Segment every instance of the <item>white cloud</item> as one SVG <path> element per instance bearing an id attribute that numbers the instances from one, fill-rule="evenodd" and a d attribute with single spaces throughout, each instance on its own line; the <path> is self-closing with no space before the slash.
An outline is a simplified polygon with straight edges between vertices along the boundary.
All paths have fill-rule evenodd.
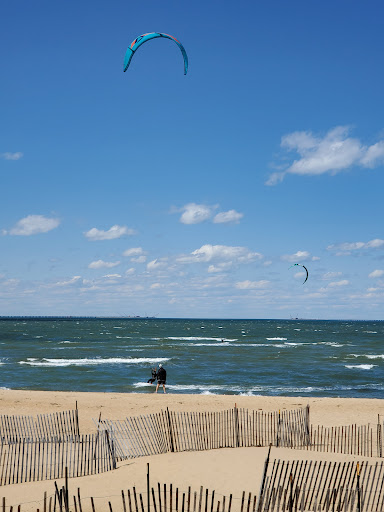
<path id="1" fill-rule="evenodd" d="M 267 185 L 274 185 L 282 181 L 287 173 L 291 174 L 306 175 L 312 176 L 329 173 L 333 175 L 354 166 L 367 167 L 372 168 L 384 162 L 384 141 L 380 141 L 370 146 L 364 146 L 359 139 L 350 137 L 349 134 L 349 127 L 344 126 L 340 126 L 330 130 L 324 137 L 316 137 L 310 132 L 296 132 L 283 136 L 281 140 L 281 147 L 288 151 L 294 151 L 299 155 L 298 159 L 293 161 L 284 171 L 273 173 L 266 182 Z"/>
<path id="2" fill-rule="evenodd" d="M 230 210 L 226 212 L 221 212 L 216 215 L 213 220 L 214 223 L 238 223 L 243 216 L 243 214 L 238 212 L 234 210 Z"/>
<path id="3" fill-rule="evenodd" d="M 209 265 L 208 270 L 209 273 L 213 273 L 222 272 L 228 270 L 232 265 L 232 261 L 228 261 L 230 262 L 221 262 L 216 265 Z"/>
<path id="4" fill-rule="evenodd" d="M 114 262 L 106 262 L 102 260 L 92 261 L 88 266 L 88 268 L 93 269 L 108 268 L 112 268 L 117 266 L 120 265 L 120 261 Z"/>
<path id="5" fill-rule="evenodd" d="M 91 241 L 108 240 L 117 239 L 128 235 L 132 235 L 136 234 L 135 230 L 129 228 L 126 226 L 113 225 L 110 229 L 106 231 L 97 229 L 98 228 L 93 228 L 86 232 L 84 234 L 86 238 Z"/>
<path id="6" fill-rule="evenodd" d="M 322 279 L 325 280 L 329 280 L 333 279 L 342 275 L 342 272 L 328 272 L 324 274 L 323 273 Z"/>
<path id="7" fill-rule="evenodd" d="M 10 152 L 0 153 L 0 157 L 6 160 L 18 160 L 22 158 L 23 157 L 23 153 L 22 152 L 18 152 L 12 153 Z"/>
<path id="8" fill-rule="evenodd" d="M 352 251 L 363 249 L 375 249 L 384 246 L 384 240 L 380 239 L 374 239 L 367 242 L 358 242 L 335 244 L 329 245 L 326 250 L 333 251 L 337 251 L 343 253 L 348 253 Z"/>
<path id="9" fill-rule="evenodd" d="M 30 215 L 18 221 L 14 227 L 10 229 L 9 234 L 11 235 L 28 236 L 48 232 L 58 227 L 60 223 L 59 219 L 52 218 L 48 218 L 41 215 Z M 7 234 L 7 231 L 3 231 L 3 234 Z"/>
<path id="10" fill-rule="evenodd" d="M 81 280 L 81 276 L 75 276 L 73 277 L 67 281 L 63 281 L 59 282 L 56 283 L 56 286 L 66 286 L 74 284 L 80 281 Z"/>
<path id="11" fill-rule="evenodd" d="M 133 256 L 137 256 L 145 254 L 145 253 L 141 247 L 137 247 L 135 248 L 131 248 L 124 251 L 123 255 L 128 257 Z"/>
<path id="12" fill-rule="evenodd" d="M 149 271 L 156 270 L 162 268 L 164 268 L 166 265 L 167 264 L 165 260 L 160 260 L 156 259 L 151 261 L 147 264 L 147 270 Z"/>
<path id="13" fill-rule="evenodd" d="M 348 280 L 341 280 L 339 281 L 335 281 L 328 284 L 328 287 L 336 287 L 345 286 L 350 284 Z"/>
<path id="14" fill-rule="evenodd" d="M 212 215 L 213 208 L 205 205 L 193 203 L 189 203 L 183 207 L 178 211 L 183 211 L 183 212 L 180 218 L 180 222 L 184 224 L 195 224 L 203 222 L 209 219 Z"/>
<path id="15" fill-rule="evenodd" d="M 132 268 L 127 269 L 125 273 L 127 275 L 131 275 L 135 274 L 135 268 L 131 267 Z"/>
<path id="16" fill-rule="evenodd" d="M 103 278 L 112 279 L 120 278 L 122 277 L 121 275 L 116 273 L 117 274 L 108 274 L 103 276 Z"/>
<path id="17" fill-rule="evenodd" d="M 361 162 L 363 166 L 371 168 L 376 167 L 374 166 L 383 162 L 384 160 L 384 141 L 381 141 L 367 148 L 365 155 L 362 157 Z"/>
<path id="18" fill-rule="evenodd" d="M 163 284 L 156 282 L 158 283 L 154 283 L 149 287 L 152 289 L 158 289 L 164 287 L 164 285 L 161 285 Z"/>
<path id="19" fill-rule="evenodd" d="M 206 263 L 215 260 L 229 261 L 239 263 L 248 263 L 257 260 L 262 259 L 263 256 L 260 253 L 252 252 L 245 247 L 206 244 L 194 251 L 188 256 L 179 257 L 177 261 L 181 263 Z"/>
<path id="20" fill-rule="evenodd" d="M 370 273 L 368 277 L 371 278 L 379 278 L 383 276 L 384 276 L 384 270 L 381 270 L 377 269 Z"/>
<path id="21" fill-rule="evenodd" d="M 145 254 L 146 254 L 144 250 L 140 247 L 136 247 L 138 248 L 132 248 L 125 251 L 124 251 L 123 255 L 129 257 L 131 256 L 130 261 L 137 263 L 145 263 L 147 258 L 146 258 Z"/>
<path id="22" fill-rule="evenodd" d="M 236 282 L 235 287 L 238 289 L 261 289 L 266 288 L 269 284 L 270 283 L 268 280 L 264 280 L 256 281 L 245 280 L 245 281 Z"/>
<path id="23" fill-rule="evenodd" d="M 310 259 L 310 253 L 307 251 L 297 251 L 297 252 L 291 255 L 285 255 L 281 256 L 281 259 L 285 261 L 291 262 L 300 261 L 309 261 Z"/>

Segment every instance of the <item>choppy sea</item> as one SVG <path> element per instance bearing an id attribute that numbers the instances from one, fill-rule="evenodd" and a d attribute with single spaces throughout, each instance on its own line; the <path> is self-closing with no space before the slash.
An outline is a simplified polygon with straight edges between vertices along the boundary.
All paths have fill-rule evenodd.
<path id="1" fill-rule="evenodd" d="M 12 389 L 151 393 L 155 390 L 147 381 L 151 375 L 151 367 L 162 363 L 167 371 L 167 390 L 172 393 L 352 397 L 384 398 L 384 321 L 267 320 L 131 319 L 53 319 L 14 319 L 0 320 L 0 388 Z"/>

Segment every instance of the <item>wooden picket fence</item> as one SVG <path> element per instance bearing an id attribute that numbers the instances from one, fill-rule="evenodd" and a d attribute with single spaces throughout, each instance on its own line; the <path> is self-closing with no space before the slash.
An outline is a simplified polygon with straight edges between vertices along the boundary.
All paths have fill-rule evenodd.
<path id="1" fill-rule="evenodd" d="M 375 464 L 347 462 L 311 461 L 288 461 L 274 460 L 271 465 L 267 459 L 257 508 L 257 512 L 276 512 L 288 510 L 307 511 L 335 511 L 352 512 L 356 511 L 379 512 L 384 511 L 384 465 L 382 461 Z"/>
<path id="2" fill-rule="evenodd" d="M 45 440 L 32 441 L 25 439 L 9 444 L 0 444 L 0 486 L 34 481 L 60 478 L 64 477 L 64 470 L 68 467 L 68 476 L 73 477 L 83 476 L 108 471 L 116 468 L 116 460 L 114 454 L 113 440 L 109 439 L 108 432 L 99 432 L 95 434 L 63 437 L 49 441 Z"/>
<path id="3" fill-rule="evenodd" d="M 76 409 L 67 411 L 38 415 L 36 419 L 31 416 L 13 415 L 0 415 L 0 442 L 4 444 L 12 443 L 23 440 L 36 441 L 56 439 L 60 439 L 72 435 L 80 435 L 77 403 Z"/>
<path id="4" fill-rule="evenodd" d="M 101 508 L 94 505 L 101 502 L 99 496 L 82 498 L 79 487 L 75 493 L 69 492 L 67 471 L 64 485 L 59 489 L 55 481 L 55 493 L 49 497 L 45 491 L 42 506 L 43 512 L 77 512 L 88 511 L 99 512 L 108 510 L 106 500 L 110 499 L 108 503 L 109 512 L 184 512 L 312 512 L 382 512 L 384 505 L 383 485 L 384 477 L 384 462 L 373 465 L 364 462 L 360 465 L 354 462 L 336 463 L 317 461 L 285 461 L 275 460 L 269 464 L 269 453 L 259 494 L 243 491 L 241 497 L 232 494 L 222 495 L 213 490 L 204 489 L 202 485 L 199 491 L 192 491 L 190 486 L 183 491 L 173 485 L 157 483 L 155 487 L 150 487 L 149 464 L 147 464 L 147 481 L 146 489 L 138 491 L 135 486 L 125 491 L 121 490 L 121 496 L 105 497 Z M 3 497 L 3 511 L 6 512 L 6 503 Z M 21 512 L 21 504 L 17 509 Z"/>
<path id="5" fill-rule="evenodd" d="M 378 422 L 377 426 L 367 425 L 351 425 L 345 426 L 325 427 L 321 425 L 314 427 L 311 424 L 310 431 L 310 442 L 304 446 L 307 450 L 355 455 L 359 455 L 369 457 L 377 456 L 378 457 L 383 457 L 383 438 L 382 434 L 383 426 Z"/>
<path id="6" fill-rule="evenodd" d="M 196 451 L 232 447 L 253 447 L 267 446 L 271 443 L 275 446 L 301 447 L 306 445 L 310 442 L 309 433 L 309 405 L 305 408 L 291 411 L 265 413 L 267 412 L 236 408 L 215 412 L 173 412 L 168 409 L 159 413 L 127 418 L 121 421 L 117 420 L 94 420 L 98 430 L 108 431 L 114 442 L 116 455 L 120 460 L 143 456 L 169 452 Z"/>

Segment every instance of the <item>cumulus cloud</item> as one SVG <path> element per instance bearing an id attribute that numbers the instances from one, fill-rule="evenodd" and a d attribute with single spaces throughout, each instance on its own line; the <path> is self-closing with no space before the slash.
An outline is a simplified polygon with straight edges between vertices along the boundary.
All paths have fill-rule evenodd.
<path id="1" fill-rule="evenodd" d="M 184 224 L 197 224 L 205 221 L 209 219 L 212 215 L 214 208 L 209 206 L 193 203 L 189 203 L 183 207 L 178 211 L 183 211 L 183 212 L 180 218 L 180 222 Z"/>
<path id="2" fill-rule="evenodd" d="M 329 280 L 333 279 L 342 275 L 342 272 L 328 272 L 324 274 L 323 273 L 322 279 L 325 280 Z"/>
<path id="3" fill-rule="evenodd" d="M 17 152 L 13 153 L 9 152 L 4 152 L 6 153 L 0 153 L 0 158 L 7 160 L 18 160 L 22 158 L 23 157 L 23 153 L 21 152 Z"/>
<path id="4" fill-rule="evenodd" d="M 243 214 L 238 212 L 235 210 L 230 210 L 225 212 L 221 212 L 216 215 L 215 216 L 213 220 L 214 223 L 239 223 L 240 220 L 243 216 Z"/>
<path id="5" fill-rule="evenodd" d="M 88 268 L 93 269 L 108 268 L 112 268 L 117 266 L 120 265 L 120 261 L 114 262 L 106 262 L 102 260 L 92 261 L 88 266 Z"/>
<path id="6" fill-rule="evenodd" d="M 164 268 L 167 264 L 165 260 L 163 259 L 157 259 L 150 261 L 147 265 L 147 270 L 150 271 L 159 269 Z"/>
<path id="7" fill-rule="evenodd" d="M 131 248 L 124 251 L 123 255 L 128 257 L 133 256 L 138 256 L 144 254 L 144 252 L 142 248 L 141 247 L 137 247 L 135 248 Z"/>
<path id="8" fill-rule="evenodd" d="M 336 251 L 340 254 L 350 253 L 353 251 L 364 249 L 375 249 L 384 246 L 384 240 L 380 239 L 374 239 L 367 242 L 350 242 L 352 243 L 347 242 L 339 244 L 332 244 L 327 247 L 327 251 Z"/>
<path id="9" fill-rule="evenodd" d="M 299 157 L 295 160 L 282 172 L 273 173 L 266 182 L 267 185 L 275 185 L 283 180 L 286 174 L 292 174 L 313 176 L 328 173 L 333 175 L 354 166 L 372 168 L 384 162 L 384 141 L 380 141 L 370 146 L 366 146 L 358 139 L 349 136 L 350 127 L 340 126 L 329 130 L 325 137 L 318 137 L 309 132 L 296 132 L 283 136 L 281 140 L 281 148 L 289 152 L 295 151 Z"/>
<path id="10" fill-rule="evenodd" d="M 369 274 L 368 278 L 379 278 L 384 276 L 384 270 L 381 270 L 377 269 L 375 270 Z"/>
<path id="11" fill-rule="evenodd" d="M 208 270 L 209 273 L 213 273 L 222 272 L 227 270 L 232 266 L 232 262 L 230 261 L 226 262 L 221 262 L 216 265 L 209 265 Z"/>
<path id="12" fill-rule="evenodd" d="M 289 255 L 285 255 L 281 256 L 281 259 L 285 261 L 291 262 L 304 261 L 308 261 L 311 259 L 310 254 L 308 251 L 297 251 L 296 253 Z"/>
<path id="13" fill-rule="evenodd" d="M 125 251 L 124 251 L 123 255 L 129 257 L 132 262 L 138 263 L 142 263 L 146 262 L 146 254 L 144 250 L 140 247 L 135 247 L 137 248 L 132 248 Z"/>
<path id="14" fill-rule="evenodd" d="M 91 241 L 108 240 L 117 239 L 129 235 L 133 235 L 136 233 L 135 230 L 129 228 L 126 226 L 113 225 L 110 229 L 106 231 L 97 229 L 98 228 L 93 228 L 86 232 L 84 234 L 87 239 Z"/>
<path id="15" fill-rule="evenodd" d="M 2 234 L 6 234 L 22 236 L 28 236 L 48 232 L 58 227 L 60 223 L 59 219 L 54 218 L 50 218 L 40 215 L 31 215 L 19 220 L 14 227 L 9 230 L 9 232 L 4 230 Z"/>
<path id="16" fill-rule="evenodd" d="M 270 283 L 268 280 L 264 280 L 256 281 L 244 280 L 246 281 L 242 281 L 236 282 L 235 287 L 238 289 L 261 289 L 266 288 L 269 284 Z"/>
<path id="17" fill-rule="evenodd" d="M 68 286 L 77 283 L 81 280 L 81 276 L 75 276 L 70 279 L 66 281 L 61 281 L 56 283 L 56 286 Z"/>
<path id="18" fill-rule="evenodd" d="M 338 281 L 330 282 L 328 285 L 328 287 L 339 287 L 349 285 L 349 281 L 347 280 L 342 280 Z"/>
<path id="19" fill-rule="evenodd" d="M 260 253 L 252 252 L 246 247 L 236 246 L 214 245 L 206 244 L 192 252 L 191 255 L 180 257 L 176 260 L 181 263 L 205 263 L 217 260 L 232 261 L 238 263 L 247 263 L 262 259 L 263 256 Z"/>

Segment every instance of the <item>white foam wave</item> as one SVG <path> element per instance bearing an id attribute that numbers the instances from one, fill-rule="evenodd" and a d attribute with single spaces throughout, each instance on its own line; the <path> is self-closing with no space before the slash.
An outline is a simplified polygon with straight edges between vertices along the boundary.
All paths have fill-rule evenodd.
<path id="1" fill-rule="evenodd" d="M 288 339 L 284 337 L 269 337 L 271 338 L 266 338 L 267 340 L 272 341 L 276 340 L 277 341 L 284 341 Z"/>
<path id="2" fill-rule="evenodd" d="M 349 355 L 357 358 L 360 357 L 365 357 L 368 359 L 384 359 L 384 354 L 372 355 L 374 354 L 351 354 Z"/>
<path id="3" fill-rule="evenodd" d="M 351 369 L 358 369 L 369 370 L 378 365 L 370 364 L 362 364 L 358 365 L 345 365 L 346 368 Z"/>
<path id="4" fill-rule="evenodd" d="M 167 358 L 98 358 L 90 359 L 92 358 L 66 359 L 56 359 L 44 358 L 40 361 L 29 358 L 27 361 L 19 361 L 19 364 L 26 364 L 32 366 L 57 367 L 76 366 L 87 366 L 105 364 L 144 364 L 146 363 L 151 364 L 162 363 L 170 360 Z"/>
<path id="5" fill-rule="evenodd" d="M 336 347 L 337 348 L 342 347 L 345 345 L 335 342 L 318 342 L 319 345 L 324 345 Z"/>
<path id="6" fill-rule="evenodd" d="M 70 340 L 67 340 L 59 342 L 59 344 L 67 344 L 76 343 L 78 342 L 68 341 Z"/>
<path id="7" fill-rule="evenodd" d="M 203 340 L 208 341 L 206 340 L 216 341 L 222 338 L 212 337 L 197 337 L 193 336 L 191 337 L 167 337 L 166 339 L 174 340 L 189 341 L 196 341 Z"/>

